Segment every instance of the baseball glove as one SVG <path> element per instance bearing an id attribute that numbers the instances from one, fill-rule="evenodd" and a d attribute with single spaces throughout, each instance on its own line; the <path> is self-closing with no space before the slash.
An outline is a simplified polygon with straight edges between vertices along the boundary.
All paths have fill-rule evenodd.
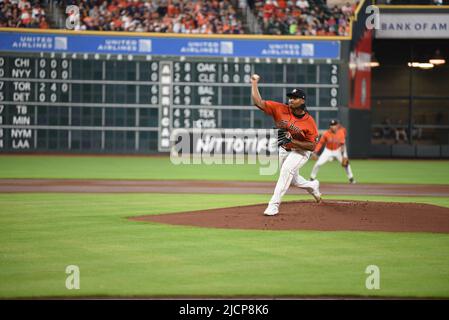
<path id="1" fill-rule="evenodd" d="M 343 167 L 347 167 L 349 164 L 349 159 L 345 157 L 342 159 L 342 163 L 341 163 Z"/>
<path id="2" fill-rule="evenodd" d="M 278 129 L 278 147 L 290 143 L 292 138 L 290 133 L 285 129 Z"/>

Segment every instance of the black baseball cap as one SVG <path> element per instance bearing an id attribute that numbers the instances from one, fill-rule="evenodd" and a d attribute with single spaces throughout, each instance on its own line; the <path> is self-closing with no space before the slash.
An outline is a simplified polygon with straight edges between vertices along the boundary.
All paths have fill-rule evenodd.
<path id="1" fill-rule="evenodd" d="M 296 88 L 291 91 L 292 92 L 287 93 L 287 97 L 290 98 L 300 98 L 305 99 L 306 97 L 305 91 L 301 89 L 297 88 Z"/>
<path id="2" fill-rule="evenodd" d="M 329 124 L 329 126 L 337 125 L 339 123 L 338 120 L 332 119 Z"/>

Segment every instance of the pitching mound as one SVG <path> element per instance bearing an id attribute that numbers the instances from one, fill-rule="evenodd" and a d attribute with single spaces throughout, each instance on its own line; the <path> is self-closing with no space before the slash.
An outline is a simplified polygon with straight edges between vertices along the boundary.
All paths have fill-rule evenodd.
<path id="1" fill-rule="evenodd" d="M 295 202 L 285 202 L 281 205 L 279 214 L 275 216 L 263 216 L 266 204 L 260 205 L 246 206 L 170 214 L 133 217 L 132 220 L 163 223 L 167 224 L 219 228 L 270 230 L 308 230 L 331 231 L 375 231 L 398 232 L 416 232 L 449 233 L 449 209 L 442 207 L 424 204 L 406 203 L 395 203 L 360 201 L 325 201 L 319 204 L 308 201 L 297 201 Z"/>

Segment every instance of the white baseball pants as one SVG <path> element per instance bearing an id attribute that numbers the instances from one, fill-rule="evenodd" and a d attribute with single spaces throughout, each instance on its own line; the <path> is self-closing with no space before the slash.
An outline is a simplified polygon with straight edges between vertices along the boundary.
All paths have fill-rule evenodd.
<path id="1" fill-rule="evenodd" d="M 342 163 L 342 159 L 343 159 L 341 148 L 335 149 L 337 150 L 332 150 L 325 148 L 324 149 L 324 150 L 317 161 L 312 170 L 311 177 L 312 179 L 316 179 L 320 166 L 321 166 L 327 162 L 333 161 L 334 159 L 338 160 L 340 164 Z M 350 164 L 348 166 L 344 168 L 348 179 L 352 179 L 353 175 L 352 170 Z"/>
<path id="2" fill-rule="evenodd" d="M 302 189 L 307 189 L 312 187 L 311 181 L 306 180 L 306 179 L 299 175 L 298 170 L 307 162 L 310 157 L 312 152 L 308 151 L 287 151 L 281 147 L 279 149 L 279 162 L 280 172 L 278 180 L 272 197 L 269 203 L 271 205 L 279 205 L 283 196 L 287 191 L 291 184 Z"/>

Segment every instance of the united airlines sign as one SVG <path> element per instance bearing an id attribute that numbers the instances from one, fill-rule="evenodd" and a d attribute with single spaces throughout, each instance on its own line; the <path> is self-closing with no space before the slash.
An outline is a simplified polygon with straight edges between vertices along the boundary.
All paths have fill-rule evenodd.
<path id="1" fill-rule="evenodd" d="M 376 30 L 376 38 L 449 38 L 449 14 L 392 14 L 380 13 L 380 29 Z"/>

